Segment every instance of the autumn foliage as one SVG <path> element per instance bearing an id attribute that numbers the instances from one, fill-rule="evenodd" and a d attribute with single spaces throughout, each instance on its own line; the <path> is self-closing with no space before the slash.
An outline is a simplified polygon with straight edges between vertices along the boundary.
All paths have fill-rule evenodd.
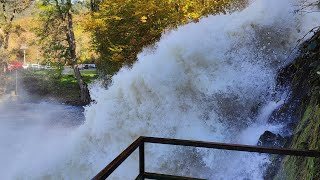
<path id="1" fill-rule="evenodd" d="M 137 54 L 142 51 L 143 48 L 151 45 L 160 39 L 161 35 L 164 31 L 176 28 L 177 26 L 185 23 L 198 21 L 200 17 L 218 13 L 225 13 L 225 9 L 231 9 L 234 0 L 169 0 L 165 1 L 153 0 L 142 0 L 138 1 L 126 0 L 105 0 L 100 3 L 99 10 L 92 13 L 87 22 L 86 27 L 88 31 L 92 32 L 93 36 L 93 43 L 101 56 L 99 63 L 100 70 L 101 70 L 109 74 L 116 72 L 124 65 L 132 65 L 136 60 Z M 242 4 L 246 1 L 242 0 Z"/>

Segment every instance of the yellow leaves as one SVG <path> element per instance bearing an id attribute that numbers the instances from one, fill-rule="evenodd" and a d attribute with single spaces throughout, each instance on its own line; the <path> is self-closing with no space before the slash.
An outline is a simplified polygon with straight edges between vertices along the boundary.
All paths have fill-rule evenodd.
<path id="1" fill-rule="evenodd" d="M 111 16 L 111 18 L 117 21 L 119 21 L 123 19 L 124 18 L 122 18 L 118 16 Z"/>
<path id="2" fill-rule="evenodd" d="M 101 2 L 100 7 L 98 12 L 92 14 L 92 21 L 91 26 L 96 27 L 93 29 L 97 47 L 101 54 L 109 64 L 109 60 L 118 65 L 125 63 L 131 63 L 135 61 L 137 53 L 141 52 L 143 47 L 150 45 L 160 39 L 162 32 L 169 29 L 175 28 L 179 25 L 187 23 L 191 21 L 196 22 L 202 17 L 222 10 L 226 2 L 237 1 L 235 0 L 154 0 L 106 0 Z M 222 6 L 221 10 L 216 6 Z"/>
<path id="3" fill-rule="evenodd" d="M 109 47 L 108 49 L 113 52 L 119 52 L 119 53 L 123 51 L 123 48 L 120 46 L 112 46 L 114 47 Z"/>
<path id="4" fill-rule="evenodd" d="M 148 18 L 146 16 L 142 16 L 140 19 L 140 20 L 142 23 L 146 23 Z"/>
<path id="5" fill-rule="evenodd" d="M 197 13 L 193 12 L 191 13 L 190 14 L 189 12 L 188 17 L 195 20 L 199 19 L 201 15 Z"/>
<path id="6" fill-rule="evenodd" d="M 110 45 L 113 46 L 108 48 L 111 52 L 116 53 L 120 53 L 127 47 L 125 46 L 117 45 L 119 46 L 115 45 Z"/>
<path id="7" fill-rule="evenodd" d="M 113 55 L 112 53 L 111 59 L 114 61 L 123 61 L 124 60 L 124 56 L 123 55 L 118 53 L 114 53 Z"/>

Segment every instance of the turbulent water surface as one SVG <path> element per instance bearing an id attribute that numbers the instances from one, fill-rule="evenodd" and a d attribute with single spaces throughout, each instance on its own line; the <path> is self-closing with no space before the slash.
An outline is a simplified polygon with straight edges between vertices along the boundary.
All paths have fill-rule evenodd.
<path id="1" fill-rule="evenodd" d="M 297 40 L 320 22 L 318 13 L 310 13 L 303 15 L 294 13 L 300 1 L 288 0 L 255 0 L 244 11 L 223 15 L 210 16 L 202 19 L 197 23 L 191 23 L 165 34 L 157 44 L 155 50 L 142 52 L 137 63 L 130 69 L 124 68 L 112 78 L 112 83 L 107 90 L 98 86 L 92 86 L 91 93 L 96 102 L 85 108 L 85 122 L 76 128 L 60 121 L 52 123 L 44 118 L 34 120 L 30 123 L 19 119 L 8 121 L 6 112 L 0 115 L 4 130 L 0 132 L 1 142 L 1 159 L 6 158 L 0 165 L 3 174 L 9 179 L 88 179 L 92 177 L 140 135 L 248 144 L 256 144 L 260 135 L 266 130 L 279 132 L 281 126 L 273 126 L 266 123 L 271 113 L 283 103 L 286 92 L 275 92 L 275 79 L 277 71 L 291 60 L 288 57 Z M 196 148 L 169 147 L 162 145 L 147 145 L 146 150 L 147 171 L 213 179 L 262 179 L 264 170 L 269 161 L 269 156 L 250 153 L 229 152 Z M 111 179 L 134 179 L 138 171 L 136 153 L 113 175 Z M 71 116 L 60 119 L 75 119 Z M 21 122 L 22 126 L 14 126 Z M 65 112 L 65 105 L 61 111 Z"/>

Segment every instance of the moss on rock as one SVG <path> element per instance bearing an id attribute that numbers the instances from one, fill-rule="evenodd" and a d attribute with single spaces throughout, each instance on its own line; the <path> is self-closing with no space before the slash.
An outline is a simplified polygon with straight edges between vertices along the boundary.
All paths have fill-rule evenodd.
<path id="1" fill-rule="evenodd" d="M 320 108 L 317 102 L 311 102 L 307 108 L 303 117 L 301 121 L 297 127 L 295 132 L 293 136 L 293 139 L 291 143 L 290 148 L 295 149 L 301 149 L 316 150 L 320 151 Z M 284 158 L 280 171 L 275 179 L 302 180 L 316 180 L 320 179 L 320 158 L 310 158 L 300 157 L 288 156 Z"/>
<path id="2" fill-rule="evenodd" d="M 294 149 L 320 150 L 320 77 L 319 73 L 320 67 L 320 48 L 310 48 L 310 44 L 319 43 L 320 32 L 318 32 L 309 40 L 304 43 L 301 48 L 301 53 L 299 57 L 288 66 L 281 71 L 278 79 L 281 85 L 289 85 L 292 91 L 292 95 L 288 103 L 298 102 L 295 108 L 296 114 L 300 114 L 296 123 L 295 121 L 295 129 L 293 133 L 288 147 Z M 281 163 L 280 169 L 274 179 L 301 180 L 320 180 L 320 158 L 310 158 L 290 156 L 286 156 Z"/>

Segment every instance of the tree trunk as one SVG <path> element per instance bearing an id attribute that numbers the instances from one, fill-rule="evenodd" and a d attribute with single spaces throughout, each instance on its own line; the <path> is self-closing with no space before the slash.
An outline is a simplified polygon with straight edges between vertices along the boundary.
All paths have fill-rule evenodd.
<path id="1" fill-rule="evenodd" d="M 100 0 L 90 0 L 91 11 L 95 12 L 99 10 L 99 6 Z"/>
<path id="2" fill-rule="evenodd" d="M 3 42 L 2 47 L 3 50 L 6 51 L 7 51 L 9 43 L 9 39 L 10 35 L 9 31 L 5 31 L 4 34 Z"/>
<path id="3" fill-rule="evenodd" d="M 87 84 L 83 81 L 81 74 L 78 67 L 76 53 L 76 45 L 74 33 L 73 28 L 73 24 L 72 15 L 70 11 L 70 9 L 67 13 L 67 19 L 68 23 L 67 27 L 68 27 L 67 37 L 68 43 L 70 50 L 72 61 L 73 68 L 75 77 L 76 77 L 78 83 L 81 91 L 81 95 L 80 96 L 82 103 L 86 105 L 90 103 L 91 101 L 91 99 L 89 91 Z"/>

